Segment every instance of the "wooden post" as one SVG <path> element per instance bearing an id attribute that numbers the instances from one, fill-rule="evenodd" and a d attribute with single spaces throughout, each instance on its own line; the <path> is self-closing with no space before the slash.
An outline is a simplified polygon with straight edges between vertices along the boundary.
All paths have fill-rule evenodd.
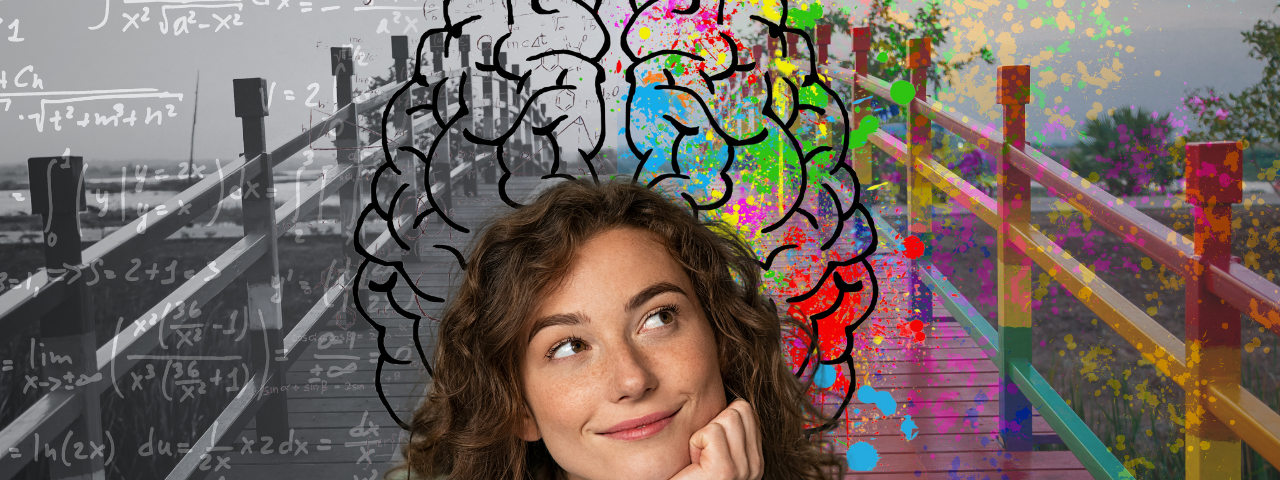
<path id="1" fill-rule="evenodd" d="M 342 248 L 342 257 L 343 269 L 347 279 L 352 278 L 361 258 L 354 247 L 360 233 L 356 229 L 357 218 L 364 207 L 361 201 L 361 159 L 356 149 L 354 140 L 356 129 L 340 127 L 334 141 L 336 162 L 341 166 L 350 168 L 350 180 L 338 188 L 341 233 L 346 239 Z M 337 105 L 339 109 L 351 102 L 353 63 L 350 48 L 331 47 L 330 54 L 331 72 L 334 77 L 338 99 Z M 335 319 L 339 325 L 345 325 L 347 321 L 354 322 L 356 313 L 352 306 L 354 299 L 348 289 L 344 294 L 342 307 L 335 315 Z"/>
<path id="2" fill-rule="evenodd" d="M 765 47 L 762 45 L 754 45 L 752 48 L 752 53 L 755 64 L 755 71 L 762 73 L 766 70 L 761 63 L 765 53 Z M 763 90 L 764 80 L 760 74 L 755 74 L 755 82 L 746 86 L 749 95 L 753 96 L 758 95 Z M 761 112 L 760 108 L 752 108 L 749 117 L 749 129 L 754 133 L 758 128 Z"/>
<path id="3" fill-rule="evenodd" d="M 1242 148 L 1235 142 L 1187 143 L 1186 198 L 1193 205 L 1195 258 L 1186 281 L 1185 354 L 1189 374 L 1185 384 L 1186 420 L 1186 478 L 1197 480 L 1224 480 L 1241 478 L 1241 440 L 1224 423 L 1208 411 L 1209 401 L 1208 388 L 1217 386 L 1234 401 L 1238 401 L 1241 359 L 1241 312 L 1210 291 L 1208 268 L 1213 265 L 1225 270 L 1230 268 L 1232 237 L 1232 205 L 1242 201 Z"/>
<path id="4" fill-rule="evenodd" d="M 800 38 L 798 34 L 788 32 L 786 37 L 788 48 L 784 56 L 790 58 L 799 59 L 800 55 L 797 44 Z"/>
<path id="5" fill-rule="evenodd" d="M 928 180 L 913 168 L 918 159 L 931 157 L 931 122 L 913 102 L 908 109 L 908 143 L 910 162 L 907 166 L 908 210 L 908 233 L 919 239 L 924 246 L 924 253 L 915 260 L 917 265 L 931 261 L 933 238 L 931 229 L 933 218 L 933 187 Z M 912 70 L 910 77 L 915 90 L 915 100 L 927 101 L 928 71 L 931 67 L 931 44 L 928 37 L 908 40 L 907 67 Z M 911 306 L 913 320 L 918 320 L 927 324 L 932 322 L 932 295 L 921 278 L 919 268 L 912 268 L 910 277 L 912 297 Z"/>
<path id="6" fill-rule="evenodd" d="M 498 131 L 494 116 L 493 76 L 494 72 L 487 72 L 482 83 L 482 96 L 487 104 L 483 109 L 486 126 L 484 130 L 489 138 L 496 137 Z M 492 155 L 484 165 L 483 172 L 483 177 L 486 184 L 496 184 L 496 147 Z M 485 42 L 480 45 L 484 64 L 491 64 L 492 49 L 491 42 Z"/>
<path id="7" fill-rule="evenodd" d="M 281 290 L 278 261 L 273 178 L 273 160 L 266 151 L 265 118 L 268 114 L 265 79 L 257 78 L 233 79 L 235 116 L 242 119 L 244 157 L 250 160 L 257 158 L 261 168 L 255 176 L 246 179 L 246 184 L 241 186 L 242 196 L 243 226 L 246 237 L 261 236 L 267 248 L 265 253 L 246 270 L 248 320 L 251 343 L 251 363 L 260 373 L 266 373 L 265 390 L 271 392 L 262 400 L 263 392 L 258 394 L 263 403 L 256 417 L 258 435 L 286 438 L 289 432 L 287 394 L 282 388 L 285 373 L 277 360 L 284 353 L 282 339 Z M 345 128 L 342 133 L 355 132 L 355 128 Z M 338 149 L 339 156 L 351 151 Z"/>
<path id="8" fill-rule="evenodd" d="M 509 112 L 510 106 L 508 92 L 508 81 L 501 77 L 498 81 L 498 104 L 499 112 L 496 119 L 499 131 L 505 131 L 510 128 L 510 116 Z M 504 154 L 506 158 L 507 167 L 514 175 L 518 170 L 517 166 L 521 160 L 522 147 L 520 143 L 521 132 L 519 129 L 512 135 L 510 144 L 515 148 L 505 149 Z M 498 67 L 506 69 L 507 52 L 499 52 L 497 59 Z"/>
<path id="9" fill-rule="evenodd" d="M 416 215 L 419 206 L 427 202 L 423 197 L 422 186 L 423 179 L 419 178 L 418 158 L 410 152 L 398 150 L 402 146 L 415 146 L 415 139 L 412 118 L 406 113 L 412 104 L 413 89 L 407 90 L 394 107 L 394 123 L 401 135 L 396 142 L 390 142 L 397 167 L 401 169 L 401 178 L 407 178 L 409 186 L 405 201 L 408 205 L 405 210 Z M 392 54 L 394 63 L 396 83 L 409 80 L 409 45 L 407 36 L 392 36 Z M 421 230 L 415 237 L 405 236 L 405 240 L 410 246 L 416 258 L 418 254 L 418 238 L 422 235 Z"/>
<path id="10" fill-rule="evenodd" d="M 833 26 L 829 24 L 819 23 L 815 29 L 815 42 L 817 46 L 817 61 L 819 72 L 823 66 L 828 66 L 828 47 L 830 43 Z M 832 148 L 832 152 L 839 152 L 840 145 L 836 143 L 841 141 L 833 130 L 831 123 L 827 120 L 831 115 L 822 114 L 818 116 L 816 129 L 818 133 L 814 138 L 825 137 L 825 143 Z M 827 218 L 835 209 L 830 196 L 822 194 L 808 196 L 816 196 L 819 210 L 823 218 Z M 831 104 L 829 100 L 827 104 L 822 106 L 826 112 L 833 112 L 829 108 Z M 822 167 L 829 170 L 831 165 Z M 843 160 L 836 157 L 835 161 Z"/>
<path id="11" fill-rule="evenodd" d="M 451 164 L 449 160 L 451 156 L 448 131 L 441 126 L 433 129 L 436 136 L 445 135 L 444 139 L 439 143 L 439 149 L 431 159 L 430 171 L 431 175 L 428 175 L 428 185 L 433 185 L 437 182 L 443 182 L 441 196 L 437 198 L 448 214 L 452 214 L 452 185 L 450 180 Z M 445 49 L 444 37 L 440 33 L 430 36 L 429 45 L 432 54 L 434 73 L 443 73 L 443 56 Z M 441 89 L 445 97 L 441 99 L 432 99 L 432 103 L 441 102 L 447 115 L 449 102 L 448 87 Z M 440 78 L 440 82 L 447 82 L 447 76 Z"/>
<path id="12" fill-rule="evenodd" d="M 74 272 L 83 269 L 79 212 L 86 210 L 83 189 L 83 157 L 36 157 L 28 159 L 32 213 L 43 217 L 45 265 L 51 279 L 59 275 L 81 276 Z M 50 362 L 43 366 L 42 375 L 49 378 L 87 378 L 97 374 L 97 347 L 92 297 L 85 281 L 72 281 L 66 285 L 64 299 L 40 320 L 40 342 L 42 351 L 64 356 L 69 362 Z M 73 445 L 104 445 L 100 398 L 91 383 L 80 388 L 77 417 L 62 435 L 69 437 Z M 104 456 L 77 457 L 69 455 L 57 461 L 50 461 L 50 479 L 105 479 Z M 55 445 L 63 443 L 50 438 L 47 443 Z M 73 388 L 73 382 L 67 380 L 66 387 Z"/>
<path id="13" fill-rule="evenodd" d="M 871 44 L 871 27 L 852 27 L 852 38 L 854 65 L 854 69 L 857 76 L 869 75 L 869 52 Z M 866 144 L 853 148 L 852 166 L 857 177 L 857 181 L 862 185 L 870 186 L 873 181 L 872 146 L 869 140 Z M 867 101 L 855 105 L 853 111 L 851 131 L 859 128 L 871 109 L 871 103 Z M 855 81 L 853 85 L 853 101 L 868 97 L 870 93 Z"/>
<path id="14" fill-rule="evenodd" d="M 1023 240 L 1014 233 L 1015 228 L 1029 233 L 1030 207 L 1030 179 L 1028 174 L 1017 169 L 1011 164 L 1011 151 L 1022 151 L 1025 145 L 1026 119 L 1025 106 L 1030 100 L 1030 68 L 1026 65 L 998 67 L 998 101 L 1004 108 L 1003 132 L 1005 143 L 997 167 L 997 211 L 1001 220 L 997 233 L 998 253 L 998 302 L 999 346 L 1001 351 L 1000 424 L 1001 439 L 1007 451 L 1028 451 L 1033 449 L 1032 414 L 1031 403 L 1012 380 L 1011 369 L 1015 362 L 1030 362 L 1032 351 L 1032 261 L 1022 250 Z"/>
<path id="15" fill-rule="evenodd" d="M 470 125 L 471 131 L 479 131 L 480 125 L 474 112 L 473 89 L 475 80 L 469 59 L 470 45 L 470 35 L 463 34 L 458 43 L 463 74 L 467 80 L 464 85 L 460 80 L 459 105 L 466 104 L 470 112 L 462 121 L 463 125 Z M 476 162 L 476 145 L 466 140 L 460 133 L 454 135 L 455 145 L 459 152 L 459 164 L 472 163 L 471 168 L 463 176 L 462 184 L 466 196 L 473 197 L 477 195 L 477 179 L 479 166 Z"/>
<path id="16" fill-rule="evenodd" d="M 559 158 L 559 150 L 551 150 L 545 147 L 539 151 L 535 152 L 533 148 L 533 140 L 532 127 L 527 131 L 529 140 L 526 147 L 528 149 L 530 161 L 536 158 L 538 161 L 550 164 L 555 163 L 557 158 Z M 539 125 L 545 124 L 547 120 L 547 112 L 546 114 L 547 104 L 539 104 Z M 563 170 L 559 173 L 566 173 L 573 176 L 573 172 Z M 560 164 L 561 168 L 568 170 L 568 165 Z M 548 141 L 543 145 L 550 146 Z M 545 161 L 543 157 L 549 157 Z"/>

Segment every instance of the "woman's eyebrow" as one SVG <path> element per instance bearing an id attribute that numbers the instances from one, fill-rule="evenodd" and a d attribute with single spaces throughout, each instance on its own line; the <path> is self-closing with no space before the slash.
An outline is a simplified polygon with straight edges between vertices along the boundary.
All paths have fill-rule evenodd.
<path id="1" fill-rule="evenodd" d="M 679 287 L 669 282 L 658 282 L 643 290 L 632 298 L 626 307 L 626 311 L 629 313 L 640 307 L 654 297 L 660 294 L 668 292 L 674 292 L 679 293 L 688 297 L 688 294 Z"/>
<path id="2" fill-rule="evenodd" d="M 688 297 L 687 293 L 676 285 L 669 282 L 658 282 L 641 291 L 628 302 L 625 310 L 629 313 L 642 306 L 654 297 L 663 293 L 672 292 L 679 293 Z M 573 325 L 590 322 L 585 316 L 578 312 L 549 315 L 538 319 L 533 324 L 528 342 L 532 341 L 539 331 L 550 326 L 563 325 Z"/>

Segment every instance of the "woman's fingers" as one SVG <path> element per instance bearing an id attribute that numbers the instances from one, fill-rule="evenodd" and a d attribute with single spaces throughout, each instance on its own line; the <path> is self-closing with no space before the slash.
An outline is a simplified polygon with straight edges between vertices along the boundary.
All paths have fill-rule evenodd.
<path id="1" fill-rule="evenodd" d="M 733 460 L 729 451 L 727 435 L 723 425 L 714 421 L 693 435 L 690 441 L 691 449 L 697 450 L 696 461 L 684 470 L 690 474 L 687 478 L 694 479 L 718 480 L 737 479 Z M 685 478 L 678 474 L 676 478 Z"/>
<path id="2" fill-rule="evenodd" d="M 763 477 L 763 447 L 761 427 L 758 416 L 753 406 L 744 400 L 740 400 L 729 406 L 739 411 L 743 423 L 745 434 L 744 440 L 749 472 L 748 478 L 758 479 Z"/>
<path id="3" fill-rule="evenodd" d="M 710 423 L 722 425 L 727 439 L 727 447 L 733 467 L 735 479 L 749 479 L 751 474 L 747 436 L 747 429 L 744 421 L 741 403 L 746 403 L 740 400 L 733 403 Z"/>
<path id="4" fill-rule="evenodd" d="M 737 400 L 723 411 L 707 425 L 693 434 L 690 439 L 690 457 L 693 463 L 671 479 L 742 480 L 758 480 L 763 477 L 762 438 L 759 421 L 752 406 L 744 400 Z"/>

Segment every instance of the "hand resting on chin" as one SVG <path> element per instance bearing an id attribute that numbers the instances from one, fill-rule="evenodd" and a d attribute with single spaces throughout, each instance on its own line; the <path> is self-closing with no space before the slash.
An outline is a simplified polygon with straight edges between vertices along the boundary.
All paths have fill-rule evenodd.
<path id="1" fill-rule="evenodd" d="M 754 409 L 746 400 L 738 399 L 733 402 L 707 425 L 693 434 L 689 441 L 691 464 L 676 474 L 671 480 L 760 480 L 764 471 L 760 425 Z"/>

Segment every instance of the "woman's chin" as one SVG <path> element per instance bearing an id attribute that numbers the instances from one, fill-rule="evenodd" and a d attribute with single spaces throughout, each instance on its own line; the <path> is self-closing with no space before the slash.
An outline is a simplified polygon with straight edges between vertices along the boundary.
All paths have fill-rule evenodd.
<path id="1" fill-rule="evenodd" d="M 670 455 L 650 455 L 638 456 L 628 461 L 626 465 L 619 465 L 619 472 L 629 472 L 625 475 L 613 475 L 612 478 L 624 478 L 642 480 L 668 480 L 690 464 L 687 450 L 682 452 L 683 461 L 678 461 Z"/>
<path id="2" fill-rule="evenodd" d="M 673 441 L 670 445 L 654 446 L 659 448 L 635 448 L 635 446 L 623 446 L 600 456 L 606 460 L 594 467 L 601 476 L 598 480 L 621 478 L 640 480 L 668 480 L 691 463 L 688 450 L 688 440 L 678 444 Z"/>

